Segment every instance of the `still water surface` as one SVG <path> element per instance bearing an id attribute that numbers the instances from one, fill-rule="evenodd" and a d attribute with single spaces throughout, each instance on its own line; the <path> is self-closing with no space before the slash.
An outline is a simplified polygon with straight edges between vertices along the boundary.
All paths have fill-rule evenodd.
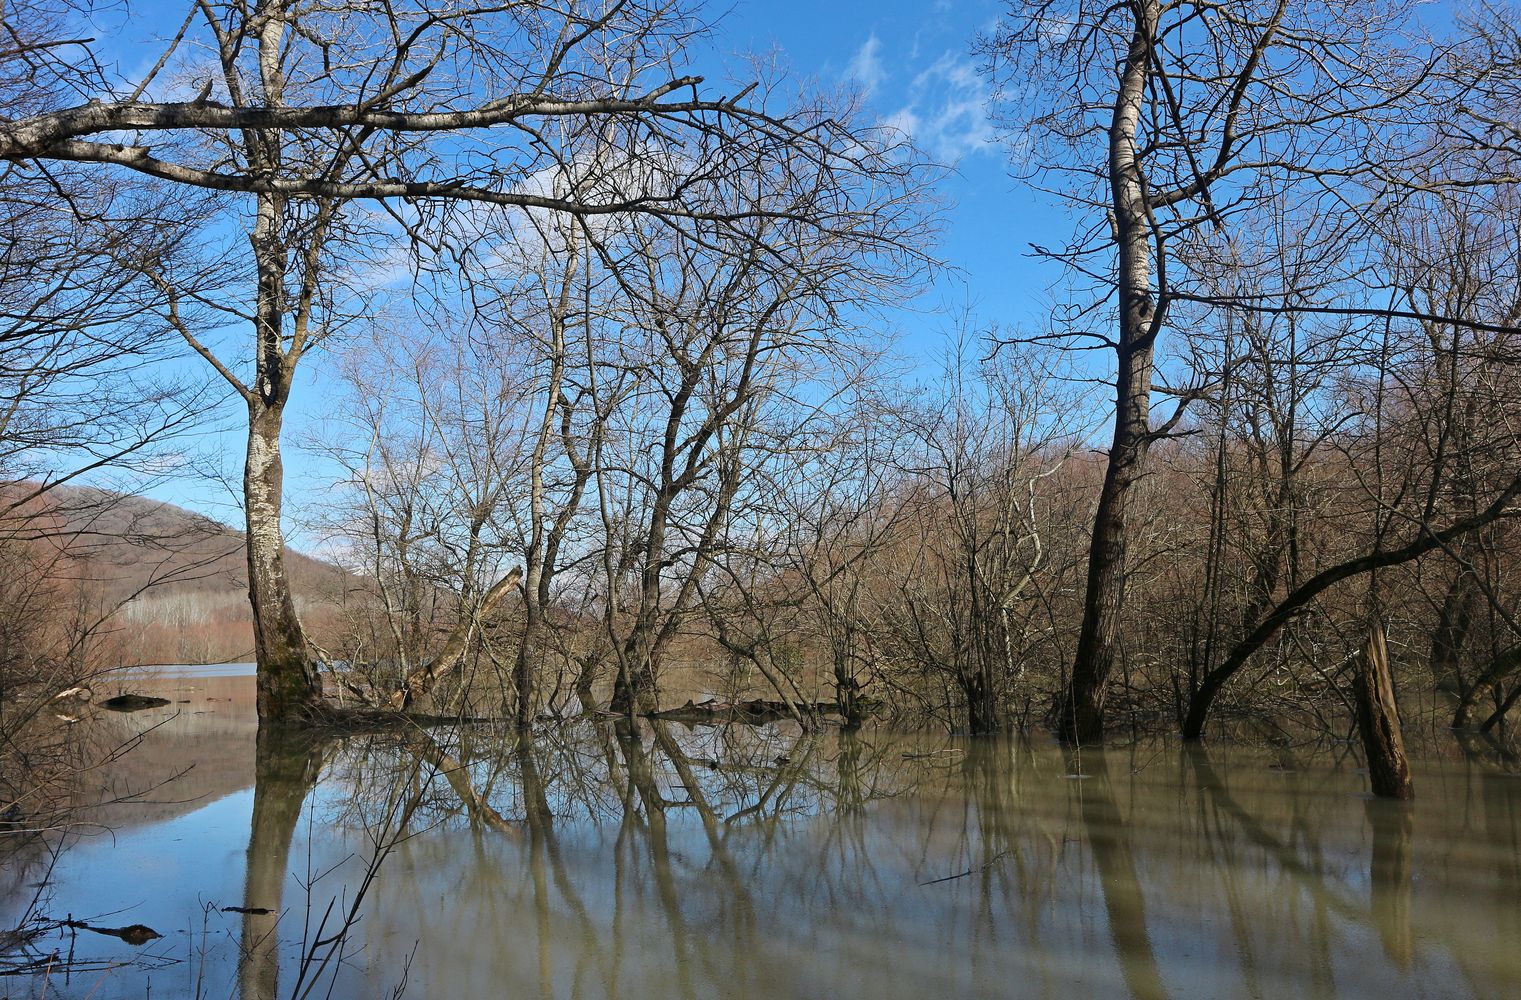
<path id="1" fill-rule="evenodd" d="M 1417 763 L 1414 808 L 1373 801 L 1347 747 L 1305 751 L 1188 750 L 1166 745 L 1074 753 L 1021 741 L 798 733 L 786 728 L 585 725 L 542 731 L 530 745 L 487 729 L 294 741 L 256 738 L 249 678 L 181 678 L 172 708 L 90 722 L 119 735 L 163 723 L 98 782 L 113 795 L 133 798 L 92 813 L 96 823 L 52 864 L 40 852 L 6 861 L 0 912 L 8 928 L 39 889 L 44 911 L 106 927 L 145 923 L 165 936 L 142 947 L 87 932 L 54 934 L 37 946 L 96 966 L 0 984 L 12 996 L 296 996 L 537 997 L 915 997 L 1521 997 L 1521 781 L 1502 767 L 1451 756 Z"/>

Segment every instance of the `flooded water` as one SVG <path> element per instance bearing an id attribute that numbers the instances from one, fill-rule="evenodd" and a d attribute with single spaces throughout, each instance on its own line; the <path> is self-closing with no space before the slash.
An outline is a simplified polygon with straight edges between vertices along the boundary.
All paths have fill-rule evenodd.
<path id="1" fill-rule="evenodd" d="M 105 743 L 157 724 L 139 746 L 97 777 L 112 798 L 55 858 L 37 849 L 6 860 L 0 916 L 9 928 L 28 910 L 107 929 L 143 923 L 163 936 L 140 946 L 90 930 L 55 929 L 30 944 L 35 958 L 60 953 L 52 971 L 2 983 L 11 996 L 274 996 L 777 997 L 1521 997 L 1521 780 L 1500 767 L 1453 756 L 1417 762 L 1414 807 L 1372 801 L 1349 747 L 1294 752 L 1154 747 L 1076 753 L 1016 740 L 970 741 L 924 736 L 802 734 L 790 728 L 585 725 L 541 731 L 531 743 L 481 728 L 320 739 L 256 736 L 250 678 L 209 676 L 160 683 L 171 707 L 93 721 Z"/>

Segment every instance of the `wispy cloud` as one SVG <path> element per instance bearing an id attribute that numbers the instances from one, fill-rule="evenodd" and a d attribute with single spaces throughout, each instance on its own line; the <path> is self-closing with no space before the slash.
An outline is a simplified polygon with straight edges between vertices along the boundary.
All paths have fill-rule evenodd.
<path id="1" fill-rule="evenodd" d="M 954 163 L 966 156 L 992 151 L 996 133 L 987 116 L 988 86 L 969 56 L 953 51 L 946 51 L 932 64 L 914 77 L 909 88 L 907 103 L 886 118 L 886 123 L 912 136 L 919 145 L 942 162 Z"/>
<path id="2" fill-rule="evenodd" d="M 886 79 L 887 75 L 880 58 L 881 42 L 874 32 L 854 55 L 846 68 L 846 76 L 858 83 L 864 93 L 868 95 L 878 88 Z"/>

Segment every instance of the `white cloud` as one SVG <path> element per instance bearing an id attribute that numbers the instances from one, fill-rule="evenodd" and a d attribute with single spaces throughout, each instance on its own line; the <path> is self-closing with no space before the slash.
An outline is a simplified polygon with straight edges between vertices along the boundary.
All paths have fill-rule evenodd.
<path id="1" fill-rule="evenodd" d="M 988 85 L 969 57 L 954 51 L 947 51 L 930 66 L 915 76 L 909 89 L 907 104 L 886 118 L 884 123 L 912 136 L 918 144 L 937 159 L 951 164 L 968 155 L 992 151 L 996 132 L 987 118 Z"/>
<path id="2" fill-rule="evenodd" d="M 869 94 L 880 86 L 887 76 L 879 55 L 881 47 L 880 39 L 873 33 L 864 44 L 859 48 L 846 67 L 846 76 L 856 81 L 864 93 Z"/>

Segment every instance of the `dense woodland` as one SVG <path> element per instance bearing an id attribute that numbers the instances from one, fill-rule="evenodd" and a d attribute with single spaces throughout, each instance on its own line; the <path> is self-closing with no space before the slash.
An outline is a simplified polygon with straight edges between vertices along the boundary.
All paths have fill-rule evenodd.
<path id="1" fill-rule="evenodd" d="M 1502 730 L 1521 692 L 1521 37 L 1513 4 L 1461 7 L 1436 37 L 1402 3 L 1269 0 L 1015 3 L 973 46 L 999 95 L 988 111 L 1010 148 L 1010 186 L 1034 185 L 1071 206 L 1069 233 L 1008 233 L 1007 253 L 1045 256 L 1057 308 L 1042 316 L 949 315 L 935 355 L 905 357 L 889 318 L 939 274 L 936 185 L 945 168 L 863 110 L 859 96 L 749 65 L 732 82 L 682 75 L 709 12 L 665 2 L 194 4 L 142 78 L 121 77 L 71 0 L 8 3 L 0 59 L 0 527 L 0 649 L 6 746 L 66 689 L 123 656 L 89 637 L 143 626 L 156 589 L 195 574 L 213 554 L 168 558 L 130 594 L 98 585 L 90 515 L 58 511 L 85 496 L 102 518 L 145 483 L 190 473 L 164 458 L 228 392 L 247 405 L 244 542 L 261 718 L 291 721 L 358 705 L 534 720 L 595 711 L 651 714 L 695 698 L 764 698 L 806 724 L 874 719 L 982 733 L 1042 725 L 1084 744 L 1117 729 L 1206 734 L 1235 721 L 1346 731 L 1358 658 L 1373 624 L 1387 635 L 1401 704 L 1456 727 Z M 283 495 L 282 426 L 300 365 L 339 387 L 315 447 L 344 473 L 319 500 Z M 296 600 L 282 526 L 293 518 L 323 538 L 348 572 L 322 603 Z M 188 539 L 143 531 L 140 550 L 171 553 Z"/>

